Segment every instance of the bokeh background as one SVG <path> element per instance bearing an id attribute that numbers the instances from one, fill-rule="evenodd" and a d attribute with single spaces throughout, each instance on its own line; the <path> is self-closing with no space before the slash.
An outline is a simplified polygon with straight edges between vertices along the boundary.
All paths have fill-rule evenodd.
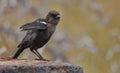
<path id="1" fill-rule="evenodd" d="M 45 58 L 52 60 L 67 62 L 79 65 L 83 67 L 84 71 L 84 73 L 120 73 L 120 0 L 0 0 L 0 57 L 9 57 L 11 56 L 16 52 L 18 44 L 25 35 L 26 32 L 20 32 L 20 31 L 19 27 L 24 24 L 30 22 L 31 22 L 40 17 L 44 18 L 46 14 L 51 10 L 56 10 L 60 12 L 61 14 L 61 20 L 54 35 L 53 35 L 51 39 L 47 44 L 47 45 L 40 49 L 39 50 Z M 36 57 L 28 50 L 30 49 L 26 49 L 20 56 L 19 58 L 21 58 L 32 59 Z"/>

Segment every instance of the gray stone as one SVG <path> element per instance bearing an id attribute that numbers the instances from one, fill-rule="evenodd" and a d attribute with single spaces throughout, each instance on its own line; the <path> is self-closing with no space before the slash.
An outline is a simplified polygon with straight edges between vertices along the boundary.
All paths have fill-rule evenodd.
<path id="1" fill-rule="evenodd" d="M 79 66 L 71 64 L 58 62 L 56 61 L 47 61 L 33 60 L 21 60 L 15 59 L 17 60 L 13 59 L 5 60 L 0 59 L 0 73 L 83 73 L 83 69 Z"/>

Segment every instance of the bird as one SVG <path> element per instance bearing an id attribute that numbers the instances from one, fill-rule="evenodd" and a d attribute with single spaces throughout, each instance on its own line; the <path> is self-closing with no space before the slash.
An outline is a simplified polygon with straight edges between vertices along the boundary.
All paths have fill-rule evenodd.
<path id="1" fill-rule="evenodd" d="M 20 44 L 17 46 L 18 48 L 16 52 L 13 56 L 12 58 L 14 59 L 18 58 L 18 57 L 23 51 L 24 50 L 27 48 L 29 48 L 31 52 L 35 54 L 40 60 L 45 60 L 42 56 L 38 51 L 39 48 L 41 48 L 48 42 L 55 31 L 56 30 L 56 26 L 57 26 L 59 22 L 61 17 L 60 18 L 60 14 L 59 12 L 55 10 L 50 10 L 52 11 L 49 11 L 45 18 L 39 18 L 33 21 L 34 22 L 27 23 L 23 25 L 20 27 L 21 31 L 27 31 L 25 36 L 22 40 Z"/>

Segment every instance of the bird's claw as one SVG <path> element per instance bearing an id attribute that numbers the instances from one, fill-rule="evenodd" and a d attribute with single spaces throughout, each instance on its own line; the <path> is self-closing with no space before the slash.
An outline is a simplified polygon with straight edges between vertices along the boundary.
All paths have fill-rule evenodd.
<path id="1" fill-rule="evenodd" d="M 51 61 L 43 58 L 41 59 L 34 59 L 36 60 L 47 61 Z"/>

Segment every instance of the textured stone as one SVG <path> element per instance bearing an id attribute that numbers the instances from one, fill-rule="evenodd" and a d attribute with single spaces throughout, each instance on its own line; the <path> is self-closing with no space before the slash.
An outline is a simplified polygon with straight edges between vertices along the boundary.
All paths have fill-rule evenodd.
<path id="1" fill-rule="evenodd" d="M 0 59 L 0 73 L 83 73 L 83 69 L 79 66 L 74 65 L 72 64 L 64 63 L 53 61 L 47 61 L 33 60 L 23 60 L 15 59 L 17 60 L 13 59 L 9 59 L 5 60 L 6 59 Z"/>

